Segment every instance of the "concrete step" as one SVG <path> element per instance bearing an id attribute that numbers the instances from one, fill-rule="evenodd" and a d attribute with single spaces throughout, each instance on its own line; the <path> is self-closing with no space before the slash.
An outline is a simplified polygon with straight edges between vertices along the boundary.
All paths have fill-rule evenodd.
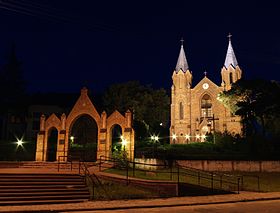
<path id="1" fill-rule="evenodd" d="M 28 184 L 30 183 L 28 182 L 46 182 L 44 183 L 51 182 L 64 182 L 62 183 L 69 182 L 73 182 L 77 183 L 84 182 L 80 179 L 76 179 L 72 178 L 73 179 L 54 178 L 51 179 L 47 178 L 25 178 L 21 179 L 11 178 L 0 178 L 0 186 L 3 183 L 7 183 L 11 182 L 16 183 L 22 182 Z"/>
<path id="2" fill-rule="evenodd" d="M 86 187 L 82 188 L 82 187 L 75 188 L 77 187 L 63 187 L 59 188 L 55 187 L 55 188 L 49 186 L 49 187 L 32 188 L 28 187 L 24 188 L 20 187 L 10 188 L 0 188 L 0 193 L 18 193 L 29 192 L 34 194 L 38 192 L 38 193 L 41 192 L 47 193 L 48 192 L 70 192 L 68 191 L 75 192 L 84 192 L 84 191 L 88 192 L 88 188 Z"/>
<path id="3" fill-rule="evenodd" d="M 0 194 L 0 200 L 1 198 L 2 197 L 27 197 L 31 195 L 34 196 L 69 196 L 67 195 L 77 196 L 84 195 L 89 196 L 89 191 L 87 190 L 79 191 L 75 191 L 70 190 L 66 191 L 59 191 L 61 192 L 55 191 L 45 191 L 33 192 L 27 191 L 22 192 L 18 191 L 19 192 L 5 192 L 1 191 Z"/>
<path id="4" fill-rule="evenodd" d="M 2 173 L 0 176 L 0 205 L 27 205 L 59 203 L 77 202 L 81 202 L 89 199 L 90 195 L 89 191 L 85 184 L 82 176 L 75 174 L 36 174 L 26 173 Z"/>
<path id="5" fill-rule="evenodd" d="M 65 174 L 45 174 L 47 175 L 41 174 L 16 174 L 18 175 L 10 174 L 0 174 L 0 180 L 9 179 L 9 180 L 18 179 L 22 180 L 35 179 L 44 179 L 51 180 L 55 179 L 59 180 L 60 179 L 64 180 L 65 179 L 72 180 L 76 180 L 81 179 L 81 176 L 77 175 Z"/>
<path id="6" fill-rule="evenodd" d="M 72 203 L 85 202 L 89 200 L 87 199 L 77 199 L 65 200 L 61 199 L 61 200 L 29 200 L 21 201 L 0 201 L 0 206 L 14 206 L 31 205 L 35 205 L 52 204 L 61 204 Z"/>
<path id="7" fill-rule="evenodd" d="M 81 199 L 88 199 L 89 197 L 89 195 L 44 195 L 36 196 L 28 195 L 30 196 L 17 197 L 19 196 L 4 197 L 0 197 L 0 201 L 22 201 L 29 200 L 27 201 L 36 200 L 64 200 Z"/>
<path id="8" fill-rule="evenodd" d="M 25 185 L 17 185 L 13 186 L 9 185 L 2 185 L 0 186 L 0 190 L 5 189 L 22 189 L 20 190 L 27 189 L 44 189 L 49 188 L 47 189 L 54 188 L 54 186 L 50 184 L 48 185 L 29 185 L 23 184 Z M 62 188 L 70 188 L 68 189 L 76 188 L 74 189 L 79 188 L 85 188 L 85 184 L 68 185 L 62 184 L 60 185 L 55 185 L 55 189 Z"/>

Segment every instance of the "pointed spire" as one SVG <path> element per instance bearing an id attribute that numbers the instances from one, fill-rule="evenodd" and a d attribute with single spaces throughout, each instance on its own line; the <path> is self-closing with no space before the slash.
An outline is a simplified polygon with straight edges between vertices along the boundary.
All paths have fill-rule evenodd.
<path id="1" fill-rule="evenodd" d="M 189 69 L 185 54 L 183 46 L 183 41 L 184 43 L 183 37 L 181 40 L 181 47 L 178 59 L 175 70 L 176 70 L 177 73 L 179 70 L 183 70 L 181 71 L 185 72 Z"/>
<path id="2" fill-rule="evenodd" d="M 227 70 L 231 64 L 234 67 L 236 67 L 238 64 L 233 48 L 231 42 L 231 38 L 232 36 L 229 32 L 228 39 L 229 37 L 229 42 L 227 52 L 225 61 L 224 65 L 226 68 Z"/>

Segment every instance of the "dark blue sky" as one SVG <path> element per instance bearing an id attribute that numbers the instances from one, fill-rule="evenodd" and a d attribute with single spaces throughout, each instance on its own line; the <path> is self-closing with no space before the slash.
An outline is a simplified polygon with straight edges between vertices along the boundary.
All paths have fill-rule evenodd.
<path id="1" fill-rule="evenodd" d="M 84 0 L 80 1 L 62 0 L 57 1 L 37 0 L 0 0 L 0 65 L 4 64 L 12 42 L 16 44 L 18 58 L 23 64 L 24 76 L 28 83 L 28 89 L 32 92 L 78 92 L 82 86 L 86 85 L 93 91 L 100 92 L 112 83 L 124 82 L 130 80 L 137 80 L 145 84 L 150 84 L 154 87 L 163 87 L 169 90 L 172 83 L 171 76 L 176 64 L 180 48 L 180 40 L 183 35 L 185 42 L 184 46 L 190 68 L 194 76 L 194 83 L 200 81 L 206 70 L 210 79 L 220 85 L 220 71 L 223 65 L 228 44 L 227 35 L 230 31 L 233 36 L 232 41 L 236 56 L 245 78 L 260 78 L 280 80 L 280 30 L 279 26 L 280 14 L 277 6 L 267 1 L 260 3 L 244 1 L 226 1 L 222 3 L 218 1 L 169 1 L 164 3 L 160 1 L 98 1 Z"/>

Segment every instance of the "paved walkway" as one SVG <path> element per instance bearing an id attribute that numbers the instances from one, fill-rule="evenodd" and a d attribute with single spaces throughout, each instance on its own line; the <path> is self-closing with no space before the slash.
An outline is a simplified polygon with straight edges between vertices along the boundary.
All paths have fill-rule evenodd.
<path id="1" fill-rule="evenodd" d="M 35 212 L 46 211 L 46 210 L 55 212 L 57 211 L 86 210 L 90 211 L 97 210 L 124 209 L 144 208 L 155 207 L 162 207 L 181 206 L 202 205 L 224 203 L 231 203 L 249 201 L 270 200 L 274 200 L 279 199 L 280 203 L 280 192 L 264 193 L 241 192 L 240 194 L 217 195 L 207 196 L 183 197 L 177 197 L 162 199 L 150 199 L 128 200 L 100 201 L 89 201 L 81 203 L 65 204 L 40 205 L 26 206 L 0 206 L 0 212 L 9 212 L 7 211 L 16 212 L 33 211 Z"/>

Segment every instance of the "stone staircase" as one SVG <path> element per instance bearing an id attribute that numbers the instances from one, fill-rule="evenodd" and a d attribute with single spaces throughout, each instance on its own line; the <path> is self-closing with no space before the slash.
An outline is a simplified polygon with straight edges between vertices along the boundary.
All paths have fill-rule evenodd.
<path id="1" fill-rule="evenodd" d="M 66 203 L 81 202 L 89 200 L 90 196 L 88 189 L 85 184 L 83 179 L 80 175 L 74 174 L 64 174 L 54 173 L 50 174 L 30 173 L 0 173 L 0 206 L 7 205 L 28 205 L 45 204 Z"/>
<path id="2" fill-rule="evenodd" d="M 0 161 L 0 169 L 18 168 L 21 169 L 38 169 L 38 172 L 43 169 L 45 170 L 56 171 L 58 170 L 58 162 L 40 162 L 32 161 L 12 162 L 6 162 L 2 161 L 1 163 Z M 71 166 L 71 162 L 60 162 L 59 169 L 60 171 L 65 172 L 70 172 L 72 167 L 73 172 L 77 174 L 78 173 L 79 165 L 79 161 L 73 161 Z M 97 165 L 96 164 L 95 162 L 85 162 L 85 163 L 88 167 L 93 166 Z"/>

